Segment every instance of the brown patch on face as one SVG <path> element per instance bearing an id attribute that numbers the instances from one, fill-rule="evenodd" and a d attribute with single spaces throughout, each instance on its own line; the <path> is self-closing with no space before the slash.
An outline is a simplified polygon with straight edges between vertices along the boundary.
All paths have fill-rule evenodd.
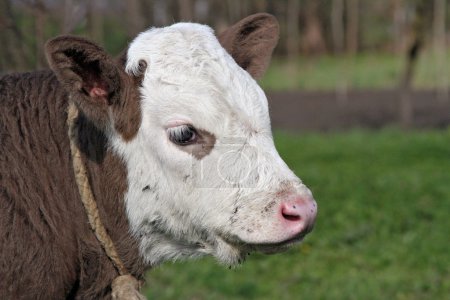
<path id="1" fill-rule="evenodd" d="M 119 132 L 125 141 L 130 141 L 136 135 L 141 123 L 140 96 L 139 88 L 141 84 L 141 81 L 126 74 L 122 74 L 123 81 L 126 82 L 125 87 L 122 91 L 121 101 L 112 107 L 114 119 L 114 126 L 117 132 Z"/>
<path id="2" fill-rule="evenodd" d="M 198 139 L 196 143 L 184 146 L 176 145 L 179 149 L 192 155 L 197 159 L 200 160 L 206 156 L 211 152 L 214 147 L 216 141 L 216 137 L 211 133 L 205 130 L 201 130 L 197 129 Z"/>
<path id="3" fill-rule="evenodd" d="M 279 26 L 275 17 L 269 14 L 263 13 L 259 13 L 247 17 L 232 26 L 218 36 L 219 41 L 222 45 L 240 66 L 256 79 L 261 78 L 267 69 L 273 50 L 278 41 L 279 35 Z"/>

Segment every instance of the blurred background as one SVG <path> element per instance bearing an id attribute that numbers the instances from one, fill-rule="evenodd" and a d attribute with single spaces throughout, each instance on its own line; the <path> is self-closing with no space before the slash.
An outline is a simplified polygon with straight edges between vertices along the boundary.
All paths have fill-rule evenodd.
<path id="1" fill-rule="evenodd" d="M 0 73 L 33 70 L 47 67 L 42 46 L 46 40 L 57 35 L 70 33 L 89 37 L 105 47 L 112 54 L 117 55 L 141 31 L 153 26 L 165 26 L 181 20 L 208 24 L 219 33 L 228 26 L 252 13 L 268 12 L 276 16 L 281 25 L 281 36 L 268 72 L 260 82 L 268 95 L 276 145 L 281 155 L 296 173 L 312 190 L 319 205 L 319 214 L 315 230 L 302 244 L 282 254 L 271 256 L 254 254 L 240 267 L 229 270 L 208 258 L 193 262 L 168 263 L 149 271 L 145 292 L 150 299 L 447 299 L 450 294 L 450 217 L 450 127 L 449 73 L 450 61 L 449 37 L 450 3 L 446 0 L 223 0 L 95 0 L 0 0 Z"/>

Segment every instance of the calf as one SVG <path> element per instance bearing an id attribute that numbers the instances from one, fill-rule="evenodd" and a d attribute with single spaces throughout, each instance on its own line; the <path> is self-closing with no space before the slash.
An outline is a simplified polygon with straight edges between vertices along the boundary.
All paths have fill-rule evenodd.
<path id="1" fill-rule="evenodd" d="M 145 270 L 164 261 L 211 255 L 227 266 L 239 264 L 250 251 L 277 252 L 300 240 L 312 229 L 317 209 L 311 193 L 280 158 L 273 144 L 266 97 L 254 79 L 263 75 L 278 37 L 278 24 L 271 15 L 257 14 L 238 22 L 216 38 L 208 26 L 182 22 L 165 28 L 154 28 L 140 34 L 130 45 L 124 56 L 116 61 L 95 44 L 82 38 L 67 36 L 55 38 L 47 43 L 46 52 L 51 70 L 3 76 L 0 84 L 0 299 L 111 298 L 111 282 L 118 276 L 118 271 L 94 233 L 82 201 L 75 177 L 67 122 L 69 105 L 75 105 L 79 114 L 72 125 L 76 133 L 75 146 L 79 151 L 99 217 L 126 271 L 141 280 Z"/>

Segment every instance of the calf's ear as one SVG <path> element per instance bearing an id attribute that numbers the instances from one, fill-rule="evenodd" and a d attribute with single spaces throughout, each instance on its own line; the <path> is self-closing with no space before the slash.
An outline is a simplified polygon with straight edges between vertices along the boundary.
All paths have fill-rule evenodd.
<path id="1" fill-rule="evenodd" d="M 94 43 L 83 38 L 72 36 L 60 36 L 47 42 L 46 47 L 46 54 L 50 67 L 54 72 L 65 90 L 70 94 L 73 99 L 87 116 L 94 121 L 106 122 L 108 117 L 108 106 L 118 102 L 120 97 L 121 81 L 120 74 L 120 70 L 116 62 L 100 47 Z"/>
<path id="2" fill-rule="evenodd" d="M 269 14 L 263 13 L 258 13 L 247 17 L 228 28 L 225 32 L 221 33 L 218 37 L 220 43 L 232 56 L 236 62 L 256 79 L 262 78 L 269 64 L 273 50 L 277 43 L 279 38 L 279 26 L 275 17 Z"/>

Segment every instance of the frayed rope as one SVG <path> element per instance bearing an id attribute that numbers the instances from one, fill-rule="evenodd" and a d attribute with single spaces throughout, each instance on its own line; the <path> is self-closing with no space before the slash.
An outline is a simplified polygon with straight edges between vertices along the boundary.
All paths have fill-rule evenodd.
<path id="1" fill-rule="evenodd" d="M 112 294 L 112 299 L 117 300 L 127 299 L 134 300 L 145 300 L 146 298 L 139 292 L 140 284 L 138 280 L 130 274 L 122 262 L 112 241 L 101 221 L 96 201 L 95 200 L 89 182 L 86 169 L 82 160 L 81 152 L 77 146 L 78 136 L 78 132 L 76 129 L 76 122 L 79 112 L 75 104 L 70 101 L 69 104 L 67 121 L 69 138 L 75 178 L 81 198 L 84 207 L 91 227 L 96 237 L 102 246 L 106 254 L 117 270 L 120 276 L 116 277 L 111 284 Z"/>

